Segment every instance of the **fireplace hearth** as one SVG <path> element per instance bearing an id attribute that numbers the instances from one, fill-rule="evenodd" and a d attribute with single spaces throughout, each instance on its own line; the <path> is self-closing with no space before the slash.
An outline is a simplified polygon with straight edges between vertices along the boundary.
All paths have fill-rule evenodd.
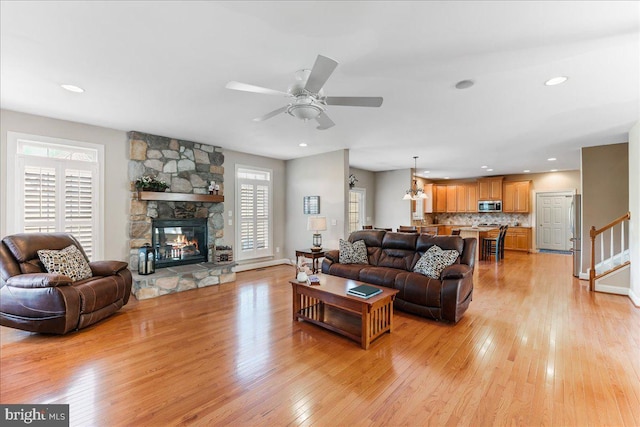
<path id="1" fill-rule="evenodd" d="M 152 245 L 155 250 L 156 264 L 156 268 L 199 263 L 208 261 L 208 253 L 207 218 L 192 218 L 188 219 L 152 219 Z"/>

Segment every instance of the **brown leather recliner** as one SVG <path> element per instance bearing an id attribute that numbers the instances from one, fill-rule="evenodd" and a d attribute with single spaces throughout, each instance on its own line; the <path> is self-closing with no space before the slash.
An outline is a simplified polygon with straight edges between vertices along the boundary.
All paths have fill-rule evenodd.
<path id="1" fill-rule="evenodd" d="M 89 262 L 93 277 L 74 282 L 67 276 L 47 273 L 36 252 L 41 249 L 60 250 L 74 244 L 88 261 L 80 244 L 71 234 L 61 233 L 25 233 L 4 237 L 0 244 L 0 273 L 2 280 L 0 291 L 0 325 L 34 332 L 62 334 L 89 326 L 111 315 L 127 303 L 131 293 L 132 277 L 127 263 L 119 261 L 103 261 Z"/>
<path id="2" fill-rule="evenodd" d="M 455 323 L 459 321 L 471 302 L 473 291 L 473 274 L 477 241 L 473 238 L 462 238 L 458 236 L 435 236 L 388 232 L 380 230 L 361 230 L 351 234 L 348 239 L 352 243 L 359 240 L 364 240 L 367 250 L 369 264 L 340 264 L 339 259 L 339 251 L 335 250 L 326 253 L 322 266 L 322 273 L 334 275 L 399 290 L 394 301 L 394 308 L 436 320 L 443 320 Z M 456 249 L 460 254 L 454 264 L 445 268 L 437 280 L 412 271 L 422 255 L 435 244 L 444 250 Z"/>

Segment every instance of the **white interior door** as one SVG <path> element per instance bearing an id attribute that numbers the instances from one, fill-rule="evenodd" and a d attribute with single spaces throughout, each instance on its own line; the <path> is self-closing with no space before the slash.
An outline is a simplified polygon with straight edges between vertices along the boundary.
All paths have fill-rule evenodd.
<path id="1" fill-rule="evenodd" d="M 559 250 L 569 250 L 569 214 L 571 199 L 571 195 L 562 193 L 538 193 L 536 203 L 537 207 L 536 211 L 537 227 L 537 243 L 538 249 Z"/>
<path id="2" fill-rule="evenodd" d="M 361 230 L 365 220 L 365 189 L 359 188 L 354 188 L 349 191 L 349 233 L 359 230 Z"/>

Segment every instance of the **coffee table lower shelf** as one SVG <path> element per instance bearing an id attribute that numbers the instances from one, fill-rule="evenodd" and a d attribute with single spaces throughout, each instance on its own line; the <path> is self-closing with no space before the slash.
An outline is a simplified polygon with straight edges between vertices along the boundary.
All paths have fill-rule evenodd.
<path id="1" fill-rule="evenodd" d="M 322 307 L 323 303 L 318 304 L 301 310 L 298 314 L 298 319 L 306 321 L 345 336 L 357 342 L 361 342 L 362 321 L 360 315 L 326 304 Z M 319 313 L 324 310 L 324 320 L 317 318 L 317 313 Z"/>
<path id="2" fill-rule="evenodd" d="M 372 341 L 387 332 L 391 332 L 393 323 L 393 303 L 395 292 L 382 298 L 372 301 L 344 295 L 338 295 L 305 285 L 292 282 L 293 290 L 294 320 L 301 320 L 309 322 L 342 335 L 361 344 L 362 348 L 368 349 Z"/>

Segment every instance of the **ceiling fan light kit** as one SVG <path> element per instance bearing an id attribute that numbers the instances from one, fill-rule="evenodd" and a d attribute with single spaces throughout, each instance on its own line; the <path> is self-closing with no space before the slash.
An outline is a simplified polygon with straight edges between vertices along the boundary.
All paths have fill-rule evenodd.
<path id="1" fill-rule="evenodd" d="M 292 104 L 289 105 L 286 112 L 290 115 L 297 118 L 305 120 L 315 119 L 325 110 L 314 101 L 311 97 L 304 97 L 300 96 L 302 97 L 297 97 L 296 101 Z"/>
<path id="2" fill-rule="evenodd" d="M 284 92 L 243 83 L 232 81 L 225 85 L 228 89 L 296 98 L 287 105 L 262 116 L 252 120 L 257 121 L 264 121 L 281 113 L 285 113 L 305 121 L 315 119 L 318 123 L 317 129 L 321 130 L 328 129 L 336 124 L 326 115 L 326 105 L 369 107 L 380 107 L 383 101 L 383 97 L 328 97 L 322 92 L 322 88 L 337 66 L 337 62 L 330 58 L 318 54 L 312 70 L 303 69 L 296 72 L 294 76 L 297 81 L 290 85 L 286 93 Z"/>

